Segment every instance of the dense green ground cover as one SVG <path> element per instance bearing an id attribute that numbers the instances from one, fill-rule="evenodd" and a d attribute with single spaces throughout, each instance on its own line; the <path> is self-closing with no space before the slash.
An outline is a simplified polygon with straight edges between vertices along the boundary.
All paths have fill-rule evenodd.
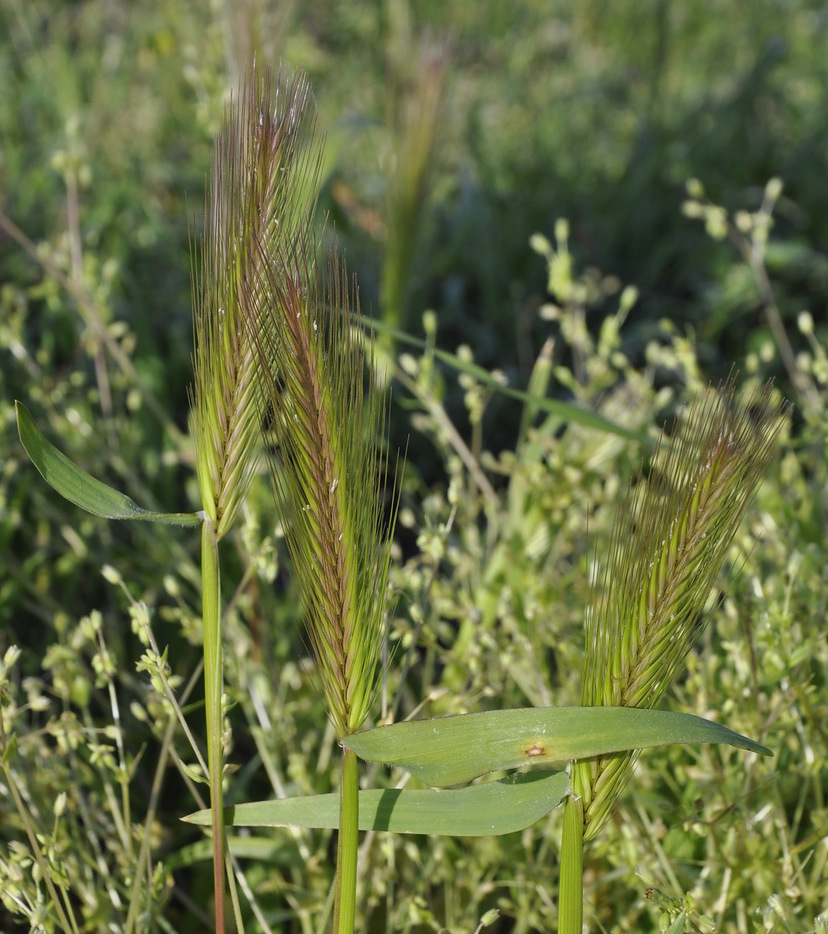
<path id="1" fill-rule="evenodd" d="M 108 524 L 76 511 L 41 483 L 17 442 L 12 400 L 24 399 L 44 431 L 81 465 L 154 508 L 191 511 L 199 503 L 186 422 L 192 370 L 189 231 L 197 231 L 211 144 L 226 98 L 250 52 L 309 71 L 329 140 L 322 203 L 360 281 L 363 310 L 427 339 L 426 349 L 398 345 L 393 434 L 410 442 L 393 573 L 399 595 L 382 710 L 398 718 L 504 707 L 579 702 L 584 610 L 593 555 L 605 553 L 615 502 L 642 455 L 638 444 L 543 413 L 440 361 L 432 344 L 496 371 L 510 386 L 575 401 L 627 427 L 652 433 L 697 388 L 737 367 L 747 388 L 772 375 L 796 407 L 779 455 L 734 546 L 708 632 L 668 703 L 723 722 L 773 748 L 769 762 L 717 747 L 671 749 L 643 755 L 633 787 L 585 858 L 590 930 L 816 931 L 828 906 L 826 523 L 828 224 L 828 16 L 820 3 L 562 2 L 228 4 L 0 2 L 0 477 L 0 652 L 22 650 L 0 685 L 4 742 L 21 799 L 0 776 L 0 930 L 55 930 L 47 891 L 33 866 L 24 820 L 28 819 L 85 929 L 121 931 L 135 902 L 140 930 L 203 931 L 212 883 L 207 840 L 177 819 L 204 804 L 193 752 L 171 713 L 163 681 L 173 686 L 197 741 L 203 745 L 198 540 L 188 529 Z M 228 801 L 332 790 L 339 765 L 298 623 L 302 616 L 265 477 L 255 483 L 238 527 L 224 544 L 230 745 Z M 520 834 L 477 841 L 366 836 L 361 846 L 362 926 L 366 931 L 476 931 L 552 931 L 556 925 L 559 813 Z M 277 832 L 240 839 L 238 852 L 257 914 L 250 930 L 316 931 L 323 922 L 334 852 L 328 832 Z M 132 884 L 138 860 L 149 863 L 153 884 L 137 901 Z M 375 788 L 399 778 L 371 768 Z"/>

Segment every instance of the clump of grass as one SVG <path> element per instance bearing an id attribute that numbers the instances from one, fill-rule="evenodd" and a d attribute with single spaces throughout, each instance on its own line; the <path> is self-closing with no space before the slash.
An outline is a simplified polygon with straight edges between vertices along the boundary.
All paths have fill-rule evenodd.
<path id="1" fill-rule="evenodd" d="M 656 707 L 676 677 L 707 622 L 706 608 L 727 550 L 774 451 L 777 434 L 790 407 L 776 400 L 770 382 L 745 402 L 737 401 L 732 381 L 718 391 L 710 390 L 691 404 L 668 439 L 663 438 L 647 468 L 630 487 L 615 520 L 608 559 L 587 618 L 585 661 L 581 703 L 585 706 Z M 632 751 L 576 762 L 572 772 L 572 792 L 565 808 L 561 887 L 561 931 L 581 931 L 582 894 L 580 858 L 582 843 L 594 838 L 609 816 L 613 804 L 630 778 L 637 754 Z"/>

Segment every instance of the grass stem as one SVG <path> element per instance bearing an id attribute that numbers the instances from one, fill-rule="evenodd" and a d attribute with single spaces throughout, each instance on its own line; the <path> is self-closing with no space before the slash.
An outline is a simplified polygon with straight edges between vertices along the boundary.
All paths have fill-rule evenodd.
<path id="1" fill-rule="evenodd" d="M 205 685 L 205 698 L 210 796 L 212 814 L 216 933 L 224 934 L 224 836 L 221 727 L 222 667 L 219 560 L 216 530 L 210 518 L 205 516 L 202 528 L 202 597 Z"/>
<path id="2" fill-rule="evenodd" d="M 337 854 L 336 897 L 334 920 L 334 931 L 338 934 L 353 934 L 355 921 L 358 842 L 359 808 L 358 793 L 359 789 L 357 756 L 353 750 L 345 746 L 343 750 L 343 766 L 341 784 L 340 813 L 340 823 Z"/>
<path id="3" fill-rule="evenodd" d="M 559 934 L 582 934 L 583 924 L 583 843 L 584 827 L 583 806 L 580 797 L 568 795 L 564 808 L 561 853 L 561 867 L 559 889 Z"/>

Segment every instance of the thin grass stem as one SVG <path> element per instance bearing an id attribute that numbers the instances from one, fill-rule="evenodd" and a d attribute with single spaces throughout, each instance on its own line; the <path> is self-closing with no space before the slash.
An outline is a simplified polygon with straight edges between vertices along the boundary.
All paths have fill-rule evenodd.
<path id="1" fill-rule="evenodd" d="M 338 934 L 350 934 L 354 931 L 355 915 L 358 849 L 359 801 L 358 765 L 357 756 L 353 750 L 346 746 L 343 749 L 343 765 L 341 783 L 340 810 L 340 823 L 337 853 L 336 898 L 334 917 L 334 931 Z"/>
<path id="2" fill-rule="evenodd" d="M 170 757 L 177 718 L 175 713 L 180 711 L 179 704 L 174 703 L 174 712 L 170 715 L 162 738 L 158 764 L 154 773 L 140 847 L 131 889 L 129 909 L 125 926 L 125 934 L 132 934 L 138 910 L 139 894 L 144 877 L 141 869 L 147 856 L 151 838 L 152 825 L 155 818 L 167 761 Z M 201 674 L 201 665 L 199 665 L 190 678 L 182 694 L 181 702 L 186 702 Z"/>
<path id="3" fill-rule="evenodd" d="M 241 870 L 237 862 L 232 855 L 225 832 L 224 837 L 224 858 L 226 867 L 230 898 L 236 930 L 239 934 L 244 934 L 244 924 L 241 909 L 236 878 L 237 871 L 241 876 Z"/>
<path id="4" fill-rule="evenodd" d="M 118 754 L 119 767 L 123 776 L 120 782 L 121 792 L 122 824 L 124 828 L 131 827 L 132 823 L 128 782 L 127 778 L 128 770 L 124 744 L 124 732 L 120 714 L 120 709 L 114 683 L 110 679 L 107 686 L 115 731 L 116 746 Z M 122 836 L 123 843 L 128 855 L 132 855 L 133 845 L 131 833 L 125 832 Z M 98 637 L 99 645 L 102 652 L 106 651 L 105 641 L 102 633 L 98 631 Z"/>
<path id="5" fill-rule="evenodd" d="M 221 730 L 222 664 L 219 561 L 216 531 L 213 523 L 206 515 L 202 527 L 202 596 L 207 744 L 212 818 L 216 933 L 224 933 L 224 833 Z"/>
<path id="6" fill-rule="evenodd" d="M 261 934 L 274 934 L 245 876 L 241 866 L 228 845 L 228 859 L 233 868 L 234 879 L 238 876 L 238 884 L 249 904 L 254 916 L 260 927 Z M 239 932 L 244 932 L 243 920 L 240 913 L 240 905 L 237 897 L 234 902 L 234 910 L 236 914 L 236 922 Z M 231 888 L 231 898 L 235 889 Z"/>

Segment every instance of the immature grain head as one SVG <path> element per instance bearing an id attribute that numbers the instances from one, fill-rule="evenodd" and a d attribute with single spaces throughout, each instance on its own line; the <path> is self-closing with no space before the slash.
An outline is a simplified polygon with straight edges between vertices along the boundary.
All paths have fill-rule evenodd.
<path id="1" fill-rule="evenodd" d="M 384 400 L 374 386 L 372 352 L 358 328 L 356 299 L 343 263 L 332 250 L 323 282 L 315 258 L 316 252 L 311 234 L 269 268 L 260 288 L 275 299 L 267 305 L 267 324 L 256 335 L 263 361 L 272 439 L 270 463 L 274 492 L 286 521 L 286 537 L 305 605 L 309 635 L 332 720 L 340 737 L 359 729 L 366 717 L 376 689 L 390 554 L 385 538 L 385 482 L 388 465 L 384 437 L 386 420 Z M 392 529 L 396 498 L 392 493 L 390 507 Z"/>
<path id="2" fill-rule="evenodd" d="M 321 150 L 315 138 L 315 109 L 307 79 L 253 68 L 243 83 L 240 94 L 229 103 L 223 127 L 215 141 L 206 194 L 204 232 L 194 273 L 195 345 L 195 380 L 192 423 L 197 452 L 197 468 L 203 508 L 220 538 L 229 529 L 253 477 L 261 416 L 261 362 L 252 337 L 266 319 L 263 308 L 269 297 L 262 289 L 264 269 L 313 222 L 315 182 Z"/>
<path id="3" fill-rule="evenodd" d="M 710 390 L 690 405 L 668 439 L 662 438 L 646 477 L 642 473 L 630 487 L 616 516 L 608 559 L 588 612 L 582 705 L 655 707 L 677 675 L 706 622 L 705 609 L 728 547 L 773 453 L 776 438 L 789 406 L 774 400 L 770 383 L 744 403 L 737 402 L 731 381 L 719 391 Z M 610 808 L 631 774 L 635 753 L 622 753 L 577 763 L 573 773 L 573 789 L 584 801 L 585 840 L 595 835 L 609 815 Z"/>

